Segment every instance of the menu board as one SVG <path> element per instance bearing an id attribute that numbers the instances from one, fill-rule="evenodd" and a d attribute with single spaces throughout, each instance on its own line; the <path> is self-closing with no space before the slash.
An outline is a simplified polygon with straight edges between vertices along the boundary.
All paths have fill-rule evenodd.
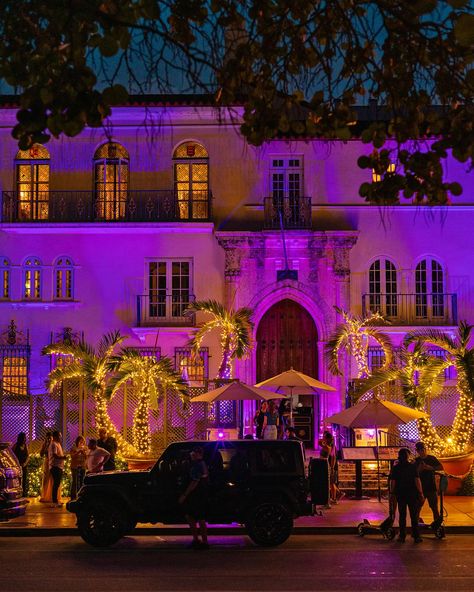
<path id="1" fill-rule="evenodd" d="M 361 460 L 370 461 L 376 459 L 375 452 L 373 447 L 343 447 L 342 450 L 343 460 Z"/>
<path id="2" fill-rule="evenodd" d="M 379 447 L 379 459 L 382 460 L 395 460 L 399 457 L 398 456 L 399 447 L 389 447 L 391 446 L 385 447 Z"/>

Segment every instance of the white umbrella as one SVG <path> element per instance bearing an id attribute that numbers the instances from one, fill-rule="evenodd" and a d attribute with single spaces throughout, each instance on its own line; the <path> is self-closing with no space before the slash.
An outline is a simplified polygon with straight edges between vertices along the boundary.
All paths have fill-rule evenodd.
<path id="1" fill-rule="evenodd" d="M 373 398 L 363 401 L 343 411 L 326 418 L 326 422 L 342 425 L 351 428 L 375 428 L 376 440 L 377 464 L 378 496 L 379 502 L 381 498 L 380 484 L 378 427 L 383 426 L 396 425 L 427 417 L 426 413 L 401 405 L 373 397 Z"/>
<path id="2" fill-rule="evenodd" d="M 253 400 L 268 401 L 272 399 L 280 399 L 285 398 L 285 395 L 276 393 L 265 389 L 259 388 L 235 381 L 191 399 L 192 404 L 193 403 L 201 402 L 210 403 L 221 401 L 234 401 Z"/>
<path id="3" fill-rule="evenodd" d="M 294 388 L 298 390 L 299 394 L 315 394 L 317 390 L 336 391 L 334 387 L 318 380 L 305 374 L 290 368 L 291 369 L 258 383 L 257 387 L 275 388 L 276 391 L 289 394 L 290 400 L 290 422 L 292 422 L 293 416 L 293 405 L 292 400 Z"/>

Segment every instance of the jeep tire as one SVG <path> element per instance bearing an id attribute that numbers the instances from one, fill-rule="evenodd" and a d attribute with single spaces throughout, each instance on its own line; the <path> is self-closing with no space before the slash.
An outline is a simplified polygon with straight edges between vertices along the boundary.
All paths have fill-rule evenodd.
<path id="1" fill-rule="evenodd" d="M 276 546 L 285 542 L 289 537 L 293 528 L 293 519 L 291 510 L 281 501 L 270 501 L 265 501 L 259 502 L 250 509 L 245 524 L 247 533 L 253 542 L 260 546 Z"/>
<path id="2" fill-rule="evenodd" d="M 114 544 L 127 533 L 127 527 L 130 526 L 130 518 L 127 511 L 122 504 L 113 500 L 97 499 L 91 499 L 86 503 L 84 508 L 78 514 L 77 524 L 80 534 L 84 541 L 93 546 L 98 547 L 106 547 Z"/>

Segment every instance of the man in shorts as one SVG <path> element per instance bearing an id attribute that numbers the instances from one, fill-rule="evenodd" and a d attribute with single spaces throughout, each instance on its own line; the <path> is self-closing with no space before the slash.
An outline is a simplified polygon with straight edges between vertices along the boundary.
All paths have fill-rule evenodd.
<path id="1" fill-rule="evenodd" d="M 209 475 L 208 468 L 203 458 L 203 448 L 200 446 L 195 446 L 191 452 L 191 466 L 189 475 L 190 481 L 184 493 L 180 496 L 179 501 L 190 527 L 193 539 L 189 547 L 200 550 L 209 549 L 207 534 L 206 513 L 208 497 L 208 487 Z"/>

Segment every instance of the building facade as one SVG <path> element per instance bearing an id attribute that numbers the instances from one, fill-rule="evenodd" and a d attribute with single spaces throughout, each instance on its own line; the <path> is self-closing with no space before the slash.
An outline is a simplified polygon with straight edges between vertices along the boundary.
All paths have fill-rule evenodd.
<path id="1" fill-rule="evenodd" d="M 250 385 L 292 367 L 336 386 L 337 392 L 299 398 L 308 441 L 316 439 L 326 417 L 344 407 L 348 383 L 355 374 L 348 360 L 342 378 L 329 375 L 324 359 L 324 346 L 339 321 L 334 305 L 360 315 L 376 309 L 391 319 L 387 331 L 397 346 L 413 328 L 432 326 L 454 333 L 459 319 L 474 320 L 471 308 L 474 273 L 469 263 L 474 241 L 472 226 L 474 207 L 472 178 L 461 164 L 450 160 L 447 174 L 464 186 L 463 196 L 448 208 L 425 208 L 408 204 L 384 209 L 364 204 L 357 191 L 369 173 L 357 167 L 357 157 L 370 150 L 359 141 L 274 140 L 259 148 L 248 146 L 238 131 L 238 115 L 217 114 L 212 107 L 183 97 L 165 104 L 148 100 L 116 108 L 105 129 L 88 129 L 75 138 L 63 138 L 20 152 L 11 134 L 17 108 L 6 105 L 0 111 L 0 180 L 2 197 L 0 231 L 1 292 L 0 296 L 1 368 L 3 387 L 2 423 L 4 440 L 25 429 L 37 440 L 46 427 L 63 426 L 70 439 L 79 432 L 93 430 L 82 387 L 73 383 L 59 408 L 46 397 L 44 380 L 55 361 L 40 354 L 43 346 L 66 336 L 95 344 L 105 332 L 117 330 L 128 337 L 126 344 L 150 353 L 170 356 L 191 385 L 202 390 L 216 376 L 220 355 L 218 335 L 207 339 L 199 362 L 190 357 L 188 344 L 197 318 L 183 313 L 191 300 L 217 299 L 230 307 L 250 306 L 254 311 L 254 347 L 248 359 L 236 362 L 234 375 Z M 112 404 L 117 428 L 128 432 L 133 404 L 125 396 Z M 172 437 L 196 437 L 195 428 L 183 427 L 190 420 L 180 413 L 166 421 Z M 432 404 L 439 406 L 437 423 L 448 426 L 455 411 L 451 396 Z M 244 407 L 245 429 L 251 428 L 254 406 Z M 370 350 L 373 367 L 380 363 L 380 352 L 373 343 Z M 156 417 L 154 431 L 163 429 L 163 421 Z"/>

